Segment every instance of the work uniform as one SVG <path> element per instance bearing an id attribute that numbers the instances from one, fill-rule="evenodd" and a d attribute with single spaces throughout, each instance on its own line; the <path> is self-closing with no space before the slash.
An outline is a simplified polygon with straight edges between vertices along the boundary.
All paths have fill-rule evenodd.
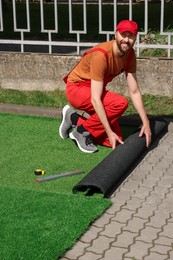
<path id="1" fill-rule="evenodd" d="M 106 86 L 108 82 L 112 81 L 113 78 L 124 71 L 132 73 L 136 73 L 136 59 L 134 51 L 132 48 L 129 52 L 120 57 L 121 56 L 115 56 L 113 52 L 113 46 L 114 40 L 106 42 L 97 45 L 90 50 L 84 53 L 84 55 L 74 68 L 70 72 L 64 79 L 66 83 L 66 94 L 68 100 L 74 108 L 84 111 L 91 116 L 88 118 L 80 117 L 78 120 L 77 125 L 82 125 L 93 137 L 94 142 L 106 146 L 111 147 L 111 146 L 104 128 L 97 115 L 95 111 L 91 102 L 91 79 L 98 81 L 104 82 L 104 88 L 102 96 L 102 102 L 110 125 L 113 131 L 122 139 L 122 135 L 121 130 L 118 123 L 118 119 L 124 112 L 128 106 L 128 102 L 126 98 L 116 93 L 112 92 L 106 90 Z"/>

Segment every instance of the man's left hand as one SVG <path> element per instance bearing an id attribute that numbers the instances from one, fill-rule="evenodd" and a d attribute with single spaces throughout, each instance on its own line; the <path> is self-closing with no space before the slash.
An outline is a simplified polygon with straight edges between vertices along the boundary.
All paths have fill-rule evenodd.
<path id="1" fill-rule="evenodd" d="M 139 134 L 139 137 L 142 137 L 144 134 L 146 138 L 146 147 L 148 148 L 151 143 L 151 139 L 152 133 L 151 134 L 150 124 L 149 123 L 144 125 L 143 125 Z"/>

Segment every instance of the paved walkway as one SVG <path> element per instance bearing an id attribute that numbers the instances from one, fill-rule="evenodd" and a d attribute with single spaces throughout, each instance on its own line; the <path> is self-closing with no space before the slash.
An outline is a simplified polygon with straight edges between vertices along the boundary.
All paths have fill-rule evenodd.
<path id="1" fill-rule="evenodd" d="M 80 239 L 73 248 L 68 251 L 60 260 L 96 260 L 100 259 L 111 260 L 173 260 L 173 122 L 170 122 L 167 132 L 158 143 L 157 147 L 153 147 L 141 162 L 130 175 L 121 185 L 117 191 L 112 195 L 111 199 L 113 204 L 100 218 L 91 225 L 89 229 Z M 15 106 L 6 106 L 0 104 L 0 112 L 10 112 L 14 111 Z M 59 115 L 59 111 L 51 110 L 47 110 L 43 115 L 50 116 Z M 44 109 L 34 109 L 36 115 L 42 115 Z M 23 108 L 16 106 L 20 112 Z M 30 110 L 23 107 L 26 112 Z"/>

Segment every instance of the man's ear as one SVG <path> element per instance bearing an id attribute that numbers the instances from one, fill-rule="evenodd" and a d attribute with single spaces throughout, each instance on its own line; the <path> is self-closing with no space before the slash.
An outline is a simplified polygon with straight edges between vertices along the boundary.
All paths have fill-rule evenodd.
<path id="1" fill-rule="evenodd" d="M 117 36 L 117 31 L 115 31 L 114 36 L 115 40 Z"/>

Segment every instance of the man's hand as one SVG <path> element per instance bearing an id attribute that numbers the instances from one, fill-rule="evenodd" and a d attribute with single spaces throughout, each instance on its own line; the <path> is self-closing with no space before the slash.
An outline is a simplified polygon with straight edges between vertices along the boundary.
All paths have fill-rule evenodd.
<path id="1" fill-rule="evenodd" d="M 151 132 L 150 125 L 148 122 L 147 124 L 143 125 L 140 132 L 139 137 L 142 137 L 144 134 L 146 138 L 146 147 L 148 148 L 151 142 L 151 138 L 152 134 Z"/>
<path id="2" fill-rule="evenodd" d="M 109 141 L 113 150 L 115 149 L 118 143 L 123 144 L 124 144 L 124 143 L 120 137 L 116 134 L 114 132 L 110 132 L 112 133 L 108 134 Z"/>

